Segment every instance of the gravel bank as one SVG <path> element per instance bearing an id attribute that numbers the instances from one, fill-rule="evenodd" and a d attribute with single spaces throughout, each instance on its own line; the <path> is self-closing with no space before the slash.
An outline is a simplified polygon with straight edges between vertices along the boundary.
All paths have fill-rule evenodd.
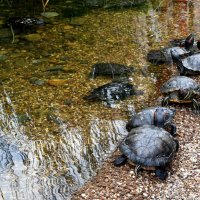
<path id="1" fill-rule="evenodd" d="M 169 176 L 166 181 L 161 181 L 156 178 L 154 173 L 150 171 L 142 171 L 136 178 L 134 172 L 134 168 L 128 164 L 118 168 L 113 166 L 112 161 L 119 155 L 119 151 L 116 151 L 107 161 L 94 178 L 84 185 L 72 198 L 72 200 L 86 199 L 97 200 L 132 200 L 153 199 L 188 200 L 200 200 L 200 115 L 196 115 L 188 109 L 178 109 L 174 120 L 177 125 L 177 139 L 179 140 L 180 146 L 179 150 L 169 169 Z"/>

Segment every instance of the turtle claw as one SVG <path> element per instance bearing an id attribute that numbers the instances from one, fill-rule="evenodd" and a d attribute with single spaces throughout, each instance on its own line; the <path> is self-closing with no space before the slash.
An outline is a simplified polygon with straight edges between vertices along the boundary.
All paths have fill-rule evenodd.
<path id="1" fill-rule="evenodd" d="M 161 105 L 164 106 L 168 106 L 169 102 L 169 98 L 170 100 L 169 96 L 167 96 L 162 100 Z"/>
<path id="2" fill-rule="evenodd" d="M 197 101 L 196 99 L 192 99 L 193 106 L 194 110 L 194 114 L 195 112 L 196 114 L 200 113 L 200 105 Z"/>

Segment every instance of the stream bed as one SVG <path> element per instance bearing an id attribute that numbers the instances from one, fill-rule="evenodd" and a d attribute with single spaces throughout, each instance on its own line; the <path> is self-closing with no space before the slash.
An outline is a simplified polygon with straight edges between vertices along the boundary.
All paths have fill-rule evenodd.
<path id="1" fill-rule="evenodd" d="M 94 176 L 103 163 L 115 150 L 119 142 L 127 133 L 125 126 L 132 110 L 139 110 L 146 107 L 160 104 L 161 95 L 159 89 L 161 84 L 171 76 L 171 67 L 166 65 L 155 66 L 147 62 L 146 55 L 152 49 L 159 49 L 168 45 L 171 39 L 184 38 L 192 32 L 198 37 L 200 30 L 198 9 L 200 5 L 200 1 L 165 1 L 151 1 L 143 6 L 119 9 L 91 9 L 81 15 L 66 16 L 66 12 L 64 5 L 48 5 L 46 10 L 58 12 L 58 16 L 48 20 L 46 24 L 37 28 L 35 34 L 15 34 L 14 42 L 8 29 L 1 29 L 0 34 L 0 161 L 0 198 L 7 200 L 25 200 L 30 199 L 45 200 L 66 200 L 89 179 Z M 130 78 L 131 83 L 138 89 L 143 91 L 143 95 L 133 96 L 116 104 L 115 108 L 110 108 L 101 102 L 88 102 L 82 98 L 94 88 L 112 81 L 111 77 L 98 77 L 94 79 L 89 78 L 90 71 L 95 63 L 117 63 L 134 67 L 135 71 Z M 5 9 L 4 13 L 0 15 L 0 23 L 7 17 L 8 13 Z"/>

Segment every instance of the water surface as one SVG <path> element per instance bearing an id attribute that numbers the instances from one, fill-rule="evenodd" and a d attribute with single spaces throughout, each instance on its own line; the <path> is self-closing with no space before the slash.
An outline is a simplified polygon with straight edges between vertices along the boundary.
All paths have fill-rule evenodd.
<path id="1" fill-rule="evenodd" d="M 0 175 L 1 179 L 0 188 L 0 196 L 5 200 L 50 199 L 63 200 L 69 198 L 71 193 L 75 191 L 87 180 L 92 177 L 103 162 L 115 150 L 118 143 L 126 134 L 125 125 L 129 117 L 129 108 L 140 109 L 152 105 L 158 105 L 160 96 L 159 87 L 171 74 L 171 66 L 154 66 L 146 61 L 146 55 L 149 50 L 162 48 L 167 45 L 170 39 L 186 37 L 189 33 L 195 32 L 197 39 L 200 31 L 198 9 L 200 5 L 200 1 L 192 1 L 184 2 L 183 1 L 152 1 L 144 7 L 127 9 L 110 10 L 100 9 L 91 10 L 80 16 L 75 16 L 68 18 L 60 12 L 60 16 L 44 26 L 38 28 L 37 31 L 41 36 L 40 40 L 28 41 L 21 35 L 15 34 L 15 42 L 12 44 L 12 37 L 2 40 L 0 50 L 0 80 L 1 84 L 0 113 Z M 100 102 L 87 102 L 82 98 L 96 87 L 111 81 L 111 78 L 98 77 L 93 80 L 89 79 L 89 75 L 92 65 L 101 62 L 112 62 L 136 67 L 136 72 L 130 77 L 133 85 L 144 91 L 144 95 L 132 97 L 118 104 L 113 108 L 109 108 Z M 56 8 L 56 6 L 51 6 L 47 9 Z M 147 69 L 144 74 L 141 69 Z M 50 70 L 54 68 L 63 70 Z"/>

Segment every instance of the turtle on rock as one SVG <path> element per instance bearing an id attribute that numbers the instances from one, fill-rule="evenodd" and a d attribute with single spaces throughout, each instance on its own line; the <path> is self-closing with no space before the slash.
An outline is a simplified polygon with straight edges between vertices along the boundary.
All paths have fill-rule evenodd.
<path id="1" fill-rule="evenodd" d="M 179 58 L 183 58 L 193 54 L 197 53 L 199 50 L 198 46 L 200 46 L 200 42 L 198 41 L 196 44 L 194 41 L 194 34 L 191 34 L 188 36 L 183 40 L 177 40 L 171 41 L 171 46 L 158 50 L 151 50 L 147 55 L 147 60 L 152 63 L 155 64 L 171 63 L 172 61 L 177 59 Z"/>
<path id="2" fill-rule="evenodd" d="M 181 103 L 192 103 L 195 112 L 199 112 L 200 110 L 200 105 L 197 100 L 200 96 L 200 85 L 198 84 L 192 79 L 188 77 L 184 76 L 176 76 L 171 78 L 162 85 L 160 90 L 165 96 L 162 101 L 162 106 L 166 106 L 170 103 L 168 102 Z"/>
<path id="3" fill-rule="evenodd" d="M 176 132 L 176 125 L 172 123 L 172 121 L 175 115 L 176 111 L 175 109 L 167 108 L 168 107 L 154 106 L 156 107 L 151 107 L 144 109 L 139 112 L 134 114 L 131 118 L 126 125 L 126 127 L 127 131 L 131 131 L 134 128 L 145 125 L 154 125 L 158 127 L 162 127 L 167 129 L 170 128 L 170 131 L 169 131 L 173 136 Z"/>
<path id="4" fill-rule="evenodd" d="M 140 168 L 143 168 L 147 170 L 154 170 L 157 177 L 161 180 L 165 180 L 168 175 L 167 168 L 169 164 L 174 158 L 175 154 L 178 150 L 179 146 L 178 140 L 174 139 L 174 137 L 168 132 L 162 128 L 150 125 L 146 125 L 132 129 L 125 139 L 123 140 L 119 146 L 119 148 L 122 154 L 114 160 L 114 165 L 118 167 L 124 164 L 128 161 L 136 165 L 135 172 L 136 177 Z"/>
<path id="5" fill-rule="evenodd" d="M 196 54 L 195 54 L 182 59 L 177 59 L 177 67 L 180 73 L 180 75 L 199 75 L 200 73 L 200 53 Z"/>

